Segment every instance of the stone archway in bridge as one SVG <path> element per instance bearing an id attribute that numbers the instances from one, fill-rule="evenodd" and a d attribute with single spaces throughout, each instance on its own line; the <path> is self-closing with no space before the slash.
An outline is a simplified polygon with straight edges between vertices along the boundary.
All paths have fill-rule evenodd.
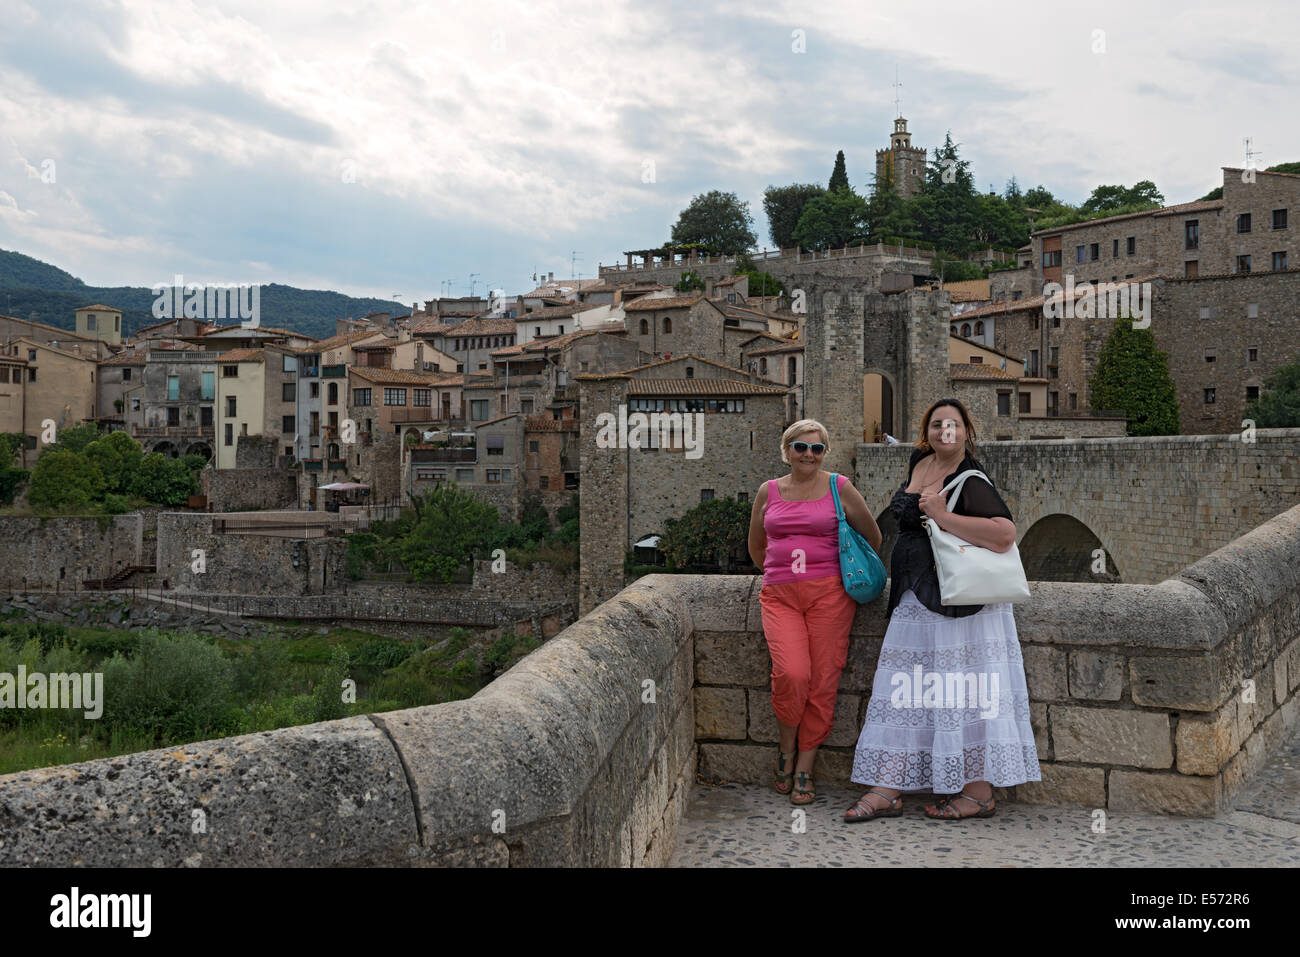
<path id="1" fill-rule="evenodd" d="M 863 442 L 883 441 L 883 432 L 899 438 L 894 399 L 896 392 L 891 376 L 880 370 L 873 369 L 865 371 L 862 378 L 862 394 L 863 398 L 862 417 Z"/>
<path id="2" fill-rule="evenodd" d="M 172 442 L 165 440 L 155 444 L 150 451 L 159 453 L 166 457 L 173 458 L 179 457 L 179 451 Z"/>
<path id="3" fill-rule="evenodd" d="M 1018 546 L 1027 579 L 1031 581 L 1053 581 L 1099 583 L 1117 583 L 1123 580 L 1109 551 L 1087 525 L 1072 516 L 1062 513 L 1054 513 L 1038 519 L 1023 535 Z M 1106 572 L 1094 572 L 1093 568 L 1099 557 L 1094 554 L 1101 549 Z"/>
<path id="4" fill-rule="evenodd" d="M 212 457 L 212 452 L 210 447 L 207 443 L 201 442 L 193 442 L 188 445 L 185 450 L 185 455 L 198 455 L 210 461 Z"/>

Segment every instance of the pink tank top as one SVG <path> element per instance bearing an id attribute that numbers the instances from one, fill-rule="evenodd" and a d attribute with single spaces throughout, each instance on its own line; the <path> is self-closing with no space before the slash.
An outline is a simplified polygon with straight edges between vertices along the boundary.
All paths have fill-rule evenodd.
<path id="1" fill-rule="evenodd" d="M 764 518 L 764 528 L 767 538 L 763 584 L 808 580 L 840 575 L 838 544 L 838 521 L 831 491 L 815 501 L 787 501 L 781 497 L 776 480 L 770 480 Z M 803 557 L 796 571 L 794 551 L 802 548 Z M 840 475 L 838 480 L 841 493 L 848 476 Z"/>

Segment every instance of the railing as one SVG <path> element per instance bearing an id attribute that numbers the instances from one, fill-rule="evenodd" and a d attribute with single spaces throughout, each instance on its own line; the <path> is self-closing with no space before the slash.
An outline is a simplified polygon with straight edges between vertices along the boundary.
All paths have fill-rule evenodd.
<path id="1" fill-rule="evenodd" d="M 411 461 L 418 464 L 439 463 L 475 463 L 477 459 L 477 448 L 448 448 L 442 449 L 412 448 L 411 453 Z"/>
<path id="2" fill-rule="evenodd" d="M 156 572 L 156 565 L 130 565 L 124 567 L 106 578 L 98 579 L 87 579 L 82 582 L 83 588 L 94 590 L 102 590 L 115 589 L 137 572 L 152 574 Z"/>
<path id="3" fill-rule="evenodd" d="M 344 469 L 347 467 L 347 463 L 346 459 L 328 459 L 327 464 L 330 469 Z"/>
<path id="4" fill-rule="evenodd" d="M 392 408 L 390 412 L 390 421 L 394 423 L 432 423 L 442 421 L 438 411 L 431 406 L 422 406 L 407 408 Z"/>
<path id="5" fill-rule="evenodd" d="M 211 426 L 169 426 L 165 427 L 137 427 L 130 432 L 134 437 L 157 438 L 201 438 L 212 439 L 215 435 L 215 429 Z"/>
<path id="6" fill-rule="evenodd" d="M 305 471 L 323 471 L 324 465 L 323 460 L 319 459 L 301 459 L 300 463 Z"/>
<path id="7" fill-rule="evenodd" d="M 1041 415 L 1033 415 L 1021 412 L 1019 418 L 1040 418 L 1044 417 L 1057 418 L 1090 418 L 1127 419 L 1127 413 L 1122 410 L 1063 410 L 1058 408 L 1049 408 Z"/>
<path id="8" fill-rule="evenodd" d="M 347 373 L 347 366 L 344 364 L 322 366 L 320 375 L 324 378 L 339 378 L 346 377 Z"/>

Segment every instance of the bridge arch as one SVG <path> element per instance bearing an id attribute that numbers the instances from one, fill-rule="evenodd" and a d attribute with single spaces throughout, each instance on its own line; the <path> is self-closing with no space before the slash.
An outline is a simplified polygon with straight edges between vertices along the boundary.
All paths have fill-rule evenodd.
<path id="1" fill-rule="evenodd" d="M 1040 517 L 1025 532 L 1017 545 L 1028 581 L 1055 581 L 1101 583 L 1119 583 L 1123 580 L 1110 551 L 1084 522 L 1066 513 L 1057 512 Z M 1094 567 L 1099 558 L 1104 558 L 1104 572 L 1093 572 Z M 1096 555 L 1098 548 L 1102 554 Z"/>

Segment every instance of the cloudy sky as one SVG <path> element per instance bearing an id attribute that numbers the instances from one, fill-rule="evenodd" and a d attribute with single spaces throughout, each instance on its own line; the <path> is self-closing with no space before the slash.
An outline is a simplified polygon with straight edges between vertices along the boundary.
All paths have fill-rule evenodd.
<path id="1" fill-rule="evenodd" d="M 589 277 L 630 249 L 659 244 L 692 196 L 711 189 L 734 191 L 750 204 L 760 245 L 769 241 L 760 199 L 766 185 L 827 181 L 837 148 L 846 152 L 851 183 L 865 192 L 893 122 L 896 66 L 914 144 L 932 149 L 950 129 L 983 190 L 1015 177 L 1077 203 L 1096 185 L 1152 178 L 1171 203 L 1196 199 L 1221 182 L 1220 166 L 1243 164 L 1243 137 L 1252 136 L 1260 167 L 1300 159 L 1300 130 L 1294 122 L 1300 65 L 1293 53 L 1300 8 L 1285 2 L 1094 2 L 1069 13 L 1044 4 L 731 2 L 724 0 L 577 3 L 237 0 L 195 4 L 186 0 L 0 0 L 0 246 L 51 262 L 96 285 L 153 285 L 179 274 L 198 282 L 276 282 L 412 301 L 491 287 L 525 291 L 535 271 Z"/>

